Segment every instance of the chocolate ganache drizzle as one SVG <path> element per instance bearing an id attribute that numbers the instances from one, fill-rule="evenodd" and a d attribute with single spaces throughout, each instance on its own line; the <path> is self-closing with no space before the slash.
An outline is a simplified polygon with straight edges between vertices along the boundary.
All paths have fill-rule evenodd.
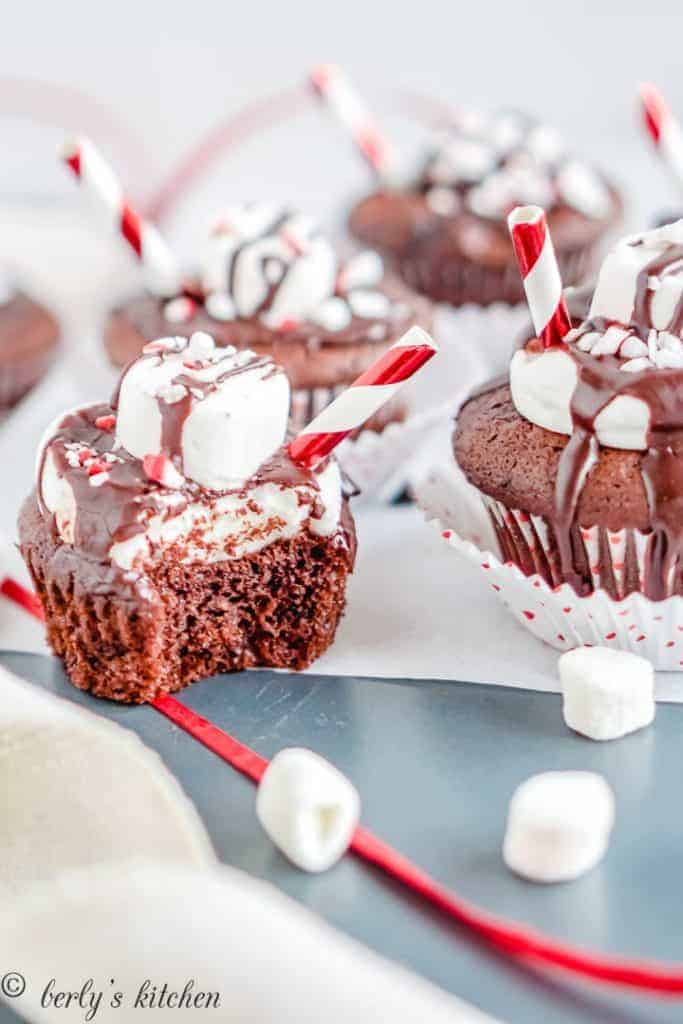
<path id="1" fill-rule="evenodd" d="M 248 553 L 305 529 L 324 536 L 339 530 L 350 544 L 338 468 L 332 461 L 310 471 L 289 458 L 286 439 L 290 391 L 286 376 L 272 361 L 251 352 L 218 347 L 208 335 L 196 334 L 189 338 L 169 338 L 153 343 L 124 372 L 112 402 L 66 413 L 45 438 L 38 465 L 38 504 L 43 516 L 51 519 L 68 561 L 77 555 L 100 574 L 103 587 L 131 573 L 136 578 L 163 555 L 182 562 L 218 561 Z"/>
<path id="2" fill-rule="evenodd" d="M 587 321 L 569 334 L 563 347 L 575 366 L 576 382 L 570 401 L 571 438 L 561 454 L 557 475 L 554 525 L 562 575 L 580 593 L 586 593 L 591 587 L 577 570 L 577 534 L 574 528 L 582 488 L 601 452 L 601 415 L 618 399 L 632 399 L 631 404 L 620 404 L 625 417 L 633 413 L 643 425 L 642 441 L 637 441 L 637 450 L 644 452 L 639 462 L 650 514 L 651 532 L 645 555 L 641 590 L 650 598 L 660 600 L 674 593 L 683 558 L 683 307 L 683 221 L 637 238 L 621 242 L 605 261 Z M 620 443 L 614 447 L 631 447 Z"/>

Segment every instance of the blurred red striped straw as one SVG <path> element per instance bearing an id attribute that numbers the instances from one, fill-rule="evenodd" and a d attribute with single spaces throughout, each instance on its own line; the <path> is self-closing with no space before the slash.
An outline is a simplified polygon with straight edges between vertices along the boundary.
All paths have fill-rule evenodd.
<path id="1" fill-rule="evenodd" d="M 127 199 L 117 176 L 90 140 L 83 137 L 78 137 L 66 142 L 62 150 L 62 158 L 73 172 L 84 190 L 105 214 L 114 229 L 133 251 L 144 269 L 147 286 L 152 293 L 161 297 L 174 296 L 182 290 L 182 280 L 177 261 L 172 251 L 155 226 L 140 216 Z"/>
<path id="2" fill-rule="evenodd" d="M 340 68 L 333 64 L 320 64 L 313 68 L 308 76 L 312 87 L 351 135 L 353 141 L 375 175 L 382 179 L 388 177 L 393 161 L 391 147 L 387 139 L 379 129 L 367 106 Z"/>
<path id="3" fill-rule="evenodd" d="M 290 443 L 289 454 L 294 461 L 312 468 L 329 454 L 348 435 L 358 429 L 406 384 L 423 365 L 435 355 L 438 350 L 432 338 L 421 328 L 415 326 L 410 329 L 328 406 Z"/>
<path id="4" fill-rule="evenodd" d="M 537 206 L 523 206 L 514 208 L 508 218 L 508 224 L 536 334 L 546 348 L 562 343 L 565 336 L 571 328 L 571 320 L 564 299 L 560 274 L 544 210 Z"/>
<path id="5" fill-rule="evenodd" d="M 644 124 L 658 153 L 678 184 L 683 188 L 683 132 L 678 121 L 674 116 L 660 91 L 652 83 L 642 83 L 639 88 L 639 94 Z"/>

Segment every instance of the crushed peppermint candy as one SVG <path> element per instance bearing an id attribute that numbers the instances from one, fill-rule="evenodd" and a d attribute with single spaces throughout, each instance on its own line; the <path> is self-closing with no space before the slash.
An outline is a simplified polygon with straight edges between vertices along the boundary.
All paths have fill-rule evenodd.
<path id="1" fill-rule="evenodd" d="M 578 327 L 567 334 L 566 341 L 575 342 L 580 351 L 596 356 L 615 356 L 623 361 L 621 369 L 626 372 L 634 373 L 653 368 L 662 369 L 676 369 L 683 368 L 683 340 L 670 332 L 650 329 L 646 342 L 628 328 L 612 324 L 605 332 Z"/>
<path id="2" fill-rule="evenodd" d="M 166 488 L 173 489 L 181 488 L 185 482 L 184 478 L 167 455 L 160 454 L 150 454 L 143 457 L 143 469 L 148 478 Z"/>
<path id="3" fill-rule="evenodd" d="M 110 432 L 115 428 L 116 422 L 116 417 L 113 415 L 105 415 L 97 418 L 95 421 L 95 428 L 109 432 Z"/>

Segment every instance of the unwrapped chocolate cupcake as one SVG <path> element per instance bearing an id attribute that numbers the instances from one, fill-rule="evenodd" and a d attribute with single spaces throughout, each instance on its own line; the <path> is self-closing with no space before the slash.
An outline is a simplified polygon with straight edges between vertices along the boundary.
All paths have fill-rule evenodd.
<path id="1" fill-rule="evenodd" d="M 0 281 L 0 412 L 11 408 L 41 380 L 54 361 L 59 344 L 59 325 L 50 312 L 23 291 L 4 281 Z"/>
<path id="2" fill-rule="evenodd" d="M 586 643 L 605 644 L 641 653 L 661 668 L 683 669 L 683 247 L 683 220 L 621 241 L 604 261 L 586 321 L 555 340 L 532 338 L 512 358 L 509 383 L 492 387 L 468 401 L 459 414 L 453 437 L 454 477 L 461 470 L 469 484 L 428 508 L 447 540 L 482 567 L 485 577 L 524 625 L 553 646 L 564 649 Z M 551 261 L 540 258 L 525 278 L 549 331 L 557 315 L 542 282 Z M 495 538 L 475 545 L 459 511 L 474 498 L 485 513 Z"/>
<path id="3" fill-rule="evenodd" d="M 20 545 L 45 611 L 49 641 L 76 686 L 99 696 L 127 702 L 144 702 L 211 674 L 258 666 L 304 669 L 330 645 L 344 607 L 346 582 L 355 560 L 355 533 L 337 464 L 331 456 L 311 464 L 291 458 L 286 435 L 291 390 L 285 373 L 267 356 L 226 345 L 217 346 L 209 335 L 195 332 L 190 338 L 172 337 L 149 343 L 124 372 L 114 401 L 66 412 L 46 433 L 39 452 L 36 489 L 23 506 L 19 522 Z"/>

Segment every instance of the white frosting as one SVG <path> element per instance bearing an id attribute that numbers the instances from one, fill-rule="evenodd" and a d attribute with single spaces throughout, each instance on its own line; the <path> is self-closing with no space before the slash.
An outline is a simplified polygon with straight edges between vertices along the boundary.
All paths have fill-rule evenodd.
<path id="1" fill-rule="evenodd" d="M 517 411 L 526 419 L 549 430 L 568 435 L 572 433 L 570 403 L 577 381 L 576 364 L 567 350 L 558 346 L 539 353 L 531 353 L 523 349 L 515 353 L 511 362 L 510 375 L 511 394 Z M 628 450 L 645 450 L 649 446 L 647 442 L 650 414 L 647 404 L 641 400 L 628 395 L 617 395 L 596 417 L 594 427 L 597 439 L 602 446 Z"/>
<path id="2" fill-rule="evenodd" d="M 184 476 L 206 488 L 220 490 L 241 485 L 281 446 L 285 437 L 289 410 L 290 392 L 288 378 L 269 361 L 257 361 L 253 353 L 215 346 L 209 335 L 197 333 L 188 342 L 184 339 L 164 339 L 145 348 L 166 345 L 167 349 L 156 354 L 143 355 L 124 372 L 120 390 L 116 430 L 117 443 L 139 459 L 162 453 L 162 404 L 190 401 L 190 410 L 184 421 L 181 440 L 181 463 Z M 199 386 L 212 382 L 216 386 L 204 395 Z M 192 389 L 191 381 L 197 381 L 198 389 Z M 178 383 L 180 377 L 189 383 Z"/>
<path id="3" fill-rule="evenodd" d="M 560 200 L 589 218 L 602 219 L 609 216 L 612 206 L 612 197 L 604 181 L 589 165 L 569 156 L 558 133 L 517 112 L 503 112 L 489 118 L 463 113 L 457 114 L 450 129 L 439 135 L 426 170 L 426 181 L 436 187 L 427 191 L 427 201 L 436 212 L 448 215 L 453 212 L 443 194 L 444 189 L 463 189 L 465 207 L 482 217 L 499 219 L 505 217 L 511 208 L 518 205 L 535 204 L 548 208 Z"/>
<path id="4" fill-rule="evenodd" d="M 231 207 L 211 237 L 203 260 L 201 278 L 207 297 L 206 307 L 209 314 L 220 320 L 258 316 L 266 325 L 278 329 L 307 319 L 331 331 L 342 330 L 352 317 L 347 295 L 352 289 L 371 288 L 379 284 L 384 274 L 381 258 L 374 252 L 361 253 L 340 266 L 333 248 L 309 218 L 292 214 L 268 204 Z M 347 306 L 347 315 L 331 314 L 329 303 L 334 299 Z"/>
<path id="5" fill-rule="evenodd" d="M 683 369 L 683 338 L 675 332 L 677 313 L 683 302 L 683 260 L 679 255 L 679 247 L 683 247 L 683 220 L 646 233 L 622 239 L 609 253 L 602 266 L 590 309 L 588 324 L 570 332 L 565 339 L 581 351 L 597 357 L 617 357 L 622 372 L 632 374 L 648 370 Z M 559 433 L 572 434 L 570 404 L 577 382 L 577 366 L 568 349 L 561 346 L 538 352 L 520 350 L 513 356 L 510 374 L 512 399 L 519 413 L 531 422 Z M 617 394 L 597 416 L 594 425 L 597 440 L 604 446 L 628 450 L 645 450 L 648 446 L 650 412 L 647 403 L 635 397 Z M 646 338 L 639 336 L 633 323 L 639 284 L 647 272 L 645 301 L 643 307 L 651 322 L 638 325 L 640 330 L 649 328 Z M 599 329 L 589 321 L 608 321 L 607 329 Z"/>
<path id="6" fill-rule="evenodd" d="M 249 489 L 247 496 L 230 494 L 218 497 L 210 503 L 192 502 L 176 515 L 168 515 L 168 509 L 173 507 L 173 497 L 168 498 L 166 511 L 149 519 L 144 532 L 111 546 L 110 557 L 123 570 L 135 570 L 160 557 L 175 557 L 182 563 L 212 563 L 257 552 L 277 540 L 291 539 L 306 525 L 311 532 L 320 536 L 329 536 L 337 530 L 341 509 L 341 484 L 338 465 L 332 461 L 317 477 L 320 490 L 319 499 L 325 511 L 320 518 L 311 517 L 311 505 L 307 498 L 316 498 L 316 492 L 309 486 L 284 487 L 269 482 Z"/>

